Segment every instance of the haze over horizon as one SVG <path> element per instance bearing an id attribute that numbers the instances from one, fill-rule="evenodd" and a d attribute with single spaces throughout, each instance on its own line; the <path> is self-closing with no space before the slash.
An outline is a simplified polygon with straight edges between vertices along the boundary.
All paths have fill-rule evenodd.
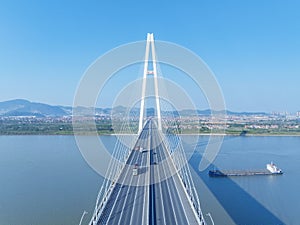
<path id="1" fill-rule="evenodd" d="M 154 0 L 151 5 L 139 1 L 114 3 L 92 1 L 88 4 L 69 1 L 46 1 L 40 2 L 28 1 L 24 2 L 20 1 L 2 2 L 0 10 L 0 24 L 1 28 L 0 49 L 0 102 L 12 99 L 22 99 L 54 105 L 72 105 L 74 94 L 80 80 L 88 66 L 96 59 L 111 49 L 123 44 L 146 39 L 147 32 L 153 32 L 156 40 L 170 41 L 185 47 L 189 49 L 201 57 L 214 73 L 224 94 L 226 105 L 228 110 L 239 112 L 245 111 L 258 112 L 286 111 L 295 112 L 300 110 L 299 100 L 300 92 L 299 85 L 300 79 L 300 25 L 299 2 L 274 0 L 243 2 L 235 0 L 215 3 L 202 1 L 180 2 L 162 2 Z M 101 102 L 100 107 L 110 107 L 109 95 L 105 95 Z M 115 84 L 114 89 L 118 90 L 122 89 L 125 79 Z M 190 85 L 192 98 L 197 100 L 198 94 Z M 176 76 L 175 81 L 180 82 Z M 188 82 L 184 84 L 189 88 Z"/>

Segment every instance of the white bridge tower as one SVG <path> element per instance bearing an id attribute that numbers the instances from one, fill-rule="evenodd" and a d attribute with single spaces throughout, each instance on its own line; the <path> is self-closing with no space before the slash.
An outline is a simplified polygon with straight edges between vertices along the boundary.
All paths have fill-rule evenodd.
<path id="1" fill-rule="evenodd" d="M 162 130 L 161 117 L 160 102 L 158 90 L 157 68 L 156 63 L 156 56 L 154 42 L 154 38 L 153 33 L 148 33 L 147 36 L 146 46 L 145 57 L 143 74 L 142 89 L 142 94 L 140 110 L 139 127 L 138 133 L 140 133 L 141 132 L 143 128 L 145 108 L 145 97 L 147 81 L 147 76 L 149 75 L 153 75 L 154 81 L 154 89 L 155 95 L 156 107 L 158 126 L 158 130 Z M 148 70 L 149 62 L 150 49 L 151 49 L 151 53 L 152 59 L 150 62 L 152 62 L 152 69 L 154 70 Z"/>

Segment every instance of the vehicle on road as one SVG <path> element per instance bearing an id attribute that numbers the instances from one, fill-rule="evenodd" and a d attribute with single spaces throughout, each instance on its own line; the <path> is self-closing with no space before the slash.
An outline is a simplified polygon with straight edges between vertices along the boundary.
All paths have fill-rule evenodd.
<path id="1" fill-rule="evenodd" d="M 137 176 L 139 171 L 139 165 L 137 164 L 135 164 L 133 170 L 133 176 Z"/>

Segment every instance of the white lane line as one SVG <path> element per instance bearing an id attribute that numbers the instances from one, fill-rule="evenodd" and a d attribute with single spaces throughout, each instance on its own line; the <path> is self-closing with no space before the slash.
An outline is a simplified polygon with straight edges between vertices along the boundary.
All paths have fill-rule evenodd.
<path id="1" fill-rule="evenodd" d="M 180 183 L 187 200 L 193 213 L 198 224 L 201 224 L 201 222 L 196 211 L 190 198 L 188 194 L 186 189 L 185 188 L 183 183 L 178 173 L 176 173 L 176 177 L 178 178 L 179 183 Z M 187 219 L 190 225 L 189 219 L 192 219 L 188 217 L 187 216 L 187 212 L 185 211 L 185 214 Z M 171 161 L 172 164 L 174 169 L 176 169 L 175 165 L 173 161 Z M 170 153 L 167 151 L 168 154 L 171 160 L 172 160 Z M 178 192 L 179 191 L 177 187 L 177 185 L 175 185 L 177 190 Z M 181 199 L 181 201 L 183 205 L 183 200 Z M 180 197 L 181 198 L 181 195 L 178 193 Z M 185 209 L 184 204 L 183 207 Z"/>
<path id="2" fill-rule="evenodd" d="M 173 215 L 175 218 L 176 224 L 178 224 L 179 225 L 177 216 L 176 215 L 175 211 L 175 207 L 171 194 L 169 195 L 171 203 L 173 209 L 172 212 L 173 210 Z M 169 164 L 165 165 L 164 162 L 162 165 L 163 169 L 164 177 L 166 177 L 166 171 L 169 171 L 170 172 Z M 169 193 L 171 193 L 170 187 L 169 185 L 169 181 L 167 177 L 165 180 L 165 182 L 166 182 Z M 162 151 L 165 157 L 164 156 L 165 160 L 167 160 L 168 161 L 165 154 L 164 149 L 165 151 L 164 146 L 162 142 Z M 165 167 L 168 165 L 168 166 L 166 169 Z"/>
<path id="3" fill-rule="evenodd" d="M 149 125 L 148 128 L 148 138 L 147 153 L 146 164 L 147 172 L 146 170 L 147 176 L 145 174 L 144 191 L 144 199 L 143 210 L 142 225 L 148 225 L 149 223 L 149 210 L 150 212 L 149 206 L 150 208 L 149 201 L 150 194 L 149 191 L 151 182 L 150 179 L 150 149 L 151 133 L 152 129 Z"/>
<path id="4" fill-rule="evenodd" d="M 124 212 L 126 207 L 130 207 L 126 204 L 127 202 L 127 201 L 129 194 L 128 194 L 133 187 L 134 187 L 135 191 L 135 196 L 133 204 L 133 209 L 131 213 L 131 215 L 134 210 L 135 203 L 137 190 L 137 185 L 135 188 L 133 183 L 133 181 L 132 183 L 134 176 L 132 174 L 131 177 L 128 189 L 126 193 L 126 196 L 122 206 L 121 216 L 120 216 L 118 221 L 118 225 L 123 224 L 124 224 L 124 221 L 122 219 L 124 216 L 126 219 L 126 215 L 125 213 L 125 217 L 123 212 Z M 140 158 L 141 154 L 140 152 L 136 152 L 137 156 L 136 159 L 137 157 L 136 161 L 139 161 L 141 157 Z M 136 178 L 137 178 L 137 184 L 140 178 L 140 176 L 138 173 L 138 177 L 134 177 Z M 127 213 L 129 213 L 128 211 Z"/>
<path id="5" fill-rule="evenodd" d="M 179 197 L 179 201 L 181 202 L 182 209 L 183 209 L 186 220 L 188 223 L 189 224 L 190 224 L 189 219 L 187 216 L 186 210 L 184 206 L 183 201 L 182 201 L 180 193 L 177 186 L 177 182 L 175 180 L 174 176 L 178 176 L 177 172 L 175 175 L 174 173 L 174 175 L 169 178 L 171 178 L 173 182 L 177 192 L 175 193 L 177 193 Z M 167 160 L 168 165 L 170 170 L 172 169 L 170 168 L 174 169 L 176 168 L 172 167 L 172 164 L 171 166 L 169 160 Z"/>
<path id="6" fill-rule="evenodd" d="M 153 168 L 157 170 L 156 171 L 158 176 L 158 184 L 155 180 L 155 184 L 157 184 L 159 188 L 160 192 L 160 196 L 162 196 L 161 178 L 159 170 L 159 164 L 156 165 L 158 166 Z M 167 225 L 166 221 L 165 210 L 163 199 L 162 197 L 161 200 L 162 209 L 164 224 Z M 156 150 L 156 157 L 159 154 L 161 153 L 158 153 L 157 149 Z M 157 137 L 154 136 L 153 138 L 156 142 Z M 159 147 L 156 145 L 155 144 L 156 148 L 157 148 Z M 155 178 L 157 176 L 154 176 L 154 180 Z"/>
<path id="7" fill-rule="evenodd" d="M 138 175 L 136 190 L 135 189 L 135 193 L 133 205 L 133 209 L 131 213 L 130 222 L 129 224 L 136 224 L 137 222 L 138 221 L 133 222 L 132 220 L 137 218 L 134 215 L 136 214 L 134 213 L 136 210 L 136 206 L 137 206 L 136 202 L 137 198 L 138 188 L 140 188 L 139 183 L 139 181 L 141 177 L 141 176 L 145 177 L 141 174 Z M 144 160 L 143 153 L 138 153 L 142 156 L 142 160 L 141 165 L 143 164 Z M 122 221 L 123 223 L 124 225 L 124 221 Z"/>
<path id="8" fill-rule="evenodd" d="M 186 208 L 184 206 L 183 201 L 181 197 L 181 195 L 177 186 L 177 182 L 175 180 L 174 176 L 175 176 L 179 179 L 180 179 L 178 173 L 177 173 L 172 176 L 171 177 L 172 181 L 173 179 L 174 185 L 175 187 L 179 197 L 179 199 L 181 203 L 184 213 L 186 219 L 189 225 L 190 223 L 189 218 L 187 216 Z M 174 170 L 176 169 L 173 163 L 172 164 L 168 159 L 167 162 L 171 170 L 174 169 Z M 162 144 L 165 150 L 164 152 L 167 152 L 167 153 L 170 158 L 171 161 L 172 159 L 170 154 L 168 154 L 168 151 L 165 146 L 163 142 Z M 169 164 L 171 163 L 171 165 Z"/>
<path id="9" fill-rule="evenodd" d="M 132 220 L 137 218 L 135 217 L 134 217 L 136 209 L 137 204 L 135 204 L 135 203 L 137 199 L 137 193 L 139 192 L 138 189 L 142 187 L 139 186 L 139 182 L 141 178 L 142 175 L 145 181 L 145 174 L 139 174 L 138 177 L 136 189 L 134 199 L 133 205 L 133 209 L 131 213 L 130 223 L 128 224 L 136 224 L 137 222 L 138 221 L 133 222 Z M 142 169 L 142 165 L 143 167 L 145 163 L 144 160 L 145 157 L 142 156 L 144 156 L 143 153 L 140 152 L 138 153 L 140 157 L 139 157 L 141 161 L 140 165 Z M 145 132 L 146 134 L 145 133 L 144 137 L 147 137 L 147 133 Z M 145 142 L 143 139 L 143 146 L 145 146 L 144 143 Z M 149 131 L 150 130 L 146 131 L 149 132 Z M 144 203 L 143 201 L 142 203 Z M 144 204 L 143 205 L 144 207 Z M 142 218 L 143 220 L 143 217 Z"/>
<path id="10" fill-rule="evenodd" d="M 114 211 L 114 209 L 119 198 L 119 196 L 122 191 L 122 185 L 124 182 L 125 178 L 126 178 L 129 171 L 133 172 L 129 169 L 131 168 L 128 168 L 124 177 L 122 177 L 123 182 L 118 183 L 121 185 L 121 188 L 120 188 L 114 203 L 109 215 L 108 219 L 107 220 L 108 223 Z M 130 163 L 127 165 L 131 165 L 132 162 L 134 157 L 132 157 Z M 124 170 L 126 166 L 125 164 L 125 167 L 122 169 Z M 133 152 L 132 153 L 133 155 Z"/>
<path id="11" fill-rule="evenodd" d="M 145 177 L 143 175 L 138 173 L 137 182 L 135 187 L 134 188 L 135 191 L 134 196 L 133 203 L 133 208 L 130 214 L 130 220 L 129 224 L 132 224 L 132 219 L 136 219 L 136 217 L 134 217 L 134 213 L 136 210 L 136 202 L 137 198 L 136 198 L 138 191 L 139 187 L 139 183 L 141 176 Z M 137 153 L 138 156 L 136 161 L 139 162 L 141 161 L 140 166 L 140 167 L 144 164 L 144 160 L 143 153 L 142 154 L 139 150 Z M 146 137 L 146 133 L 144 130 L 141 134 L 143 135 L 143 137 L 140 144 L 142 146 L 144 146 L 144 138 Z M 125 209 L 126 206 L 129 206 L 126 204 L 128 197 L 128 191 L 127 194 L 123 207 L 122 212 L 122 214 Z M 124 222 L 121 218 L 122 218 L 121 216 L 118 224 L 124 224 L 125 220 Z M 135 185 L 133 184 L 132 183 L 132 178 L 131 181 L 132 187 Z M 125 218 L 127 218 L 128 214 L 127 215 L 126 213 Z M 132 177 L 133 179 L 133 174 Z M 136 221 L 135 222 L 136 224 Z"/>
<path id="12" fill-rule="evenodd" d="M 122 217 L 127 218 L 125 213 L 125 217 L 123 211 L 124 213 L 126 206 L 128 207 L 126 203 L 129 195 L 128 194 L 130 190 L 130 189 L 134 186 L 129 186 L 127 192 L 126 191 L 126 196 L 124 201 L 122 205 L 122 209 L 121 214 L 118 220 L 118 224 L 124 224 L 124 221 L 121 219 L 124 218 Z M 135 160 L 132 159 L 130 163 L 132 165 L 134 161 L 136 162 L 140 160 L 141 156 L 140 152 L 136 152 L 136 155 Z M 145 136 L 145 132 L 143 132 L 140 134 L 140 138 L 138 139 L 139 145 L 142 145 L 143 143 L 142 139 L 143 140 Z M 132 185 L 132 182 L 134 177 L 132 174 L 129 185 L 131 184 Z M 134 199 L 133 208 L 132 212 L 134 210 L 135 202 L 135 197 Z M 135 196 L 137 192 L 137 187 L 135 187 Z M 140 176 L 139 174 L 137 178 L 139 181 Z M 128 173 L 128 171 L 126 176 L 127 178 Z M 129 168 L 129 172 L 131 171 Z"/>

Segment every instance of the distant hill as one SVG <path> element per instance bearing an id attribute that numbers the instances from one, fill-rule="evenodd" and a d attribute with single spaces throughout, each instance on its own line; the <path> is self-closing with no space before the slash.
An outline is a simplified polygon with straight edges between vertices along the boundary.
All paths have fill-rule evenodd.
<path id="1" fill-rule="evenodd" d="M 173 112 L 173 115 L 177 115 L 174 113 L 176 113 L 182 116 L 190 116 L 205 115 L 205 116 L 210 115 L 213 113 L 215 115 L 220 114 L 224 114 L 224 113 L 228 115 L 268 115 L 268 113 L 262 112 L 233 112 L 228 110 L 222 111 L 213 111 L 209 109 L 203 110 L 194 110 L 186 109 L 177 112 Z"/>
<path id="2" fill-rule="evenodd" d="M 58 117 L 72 115 L 72 107 L 68 106 L 54 106 L 46 104 L 41 103 L 31 102 L 27 100 L 21 99 L 16 99 L 14 100 L 0 102 L 0 116 L 25 116 L 48 117 Z M 209 110 L 190 110 L 172 111 L 168 111 L 162 112 L 163 115 L 184 116 L 209 115 L 213 112 Z M 121 115 L 127 110 L 126 107 L 118 106 L 113 109 L 109 108 L 96 108 L 95 110 L 96 114 L 101 115 L 109 115 L 113 112 L 114 114 L 118 113 Z M 261 112 L 234 112 L 226 110 L 226 114 L 231 115 L 267 115 L 267 113 Z M 130 115 L 138 115 L 139 111 L 139 108 L 134 108 L 130 110 Z M 147 110 L 147 115 L 154 115 L 155 111 L 153 107 Z M 214 113 L 225 113 L 220 111 L 214 111 Z M 85 110 L 83 107 L 82 109 L 83 113 Z"/>
<path id="3" fill-rule="evenodd" d="M 56 106 L 52 106 L 47 104 L 31 102 L 27 100 L 19 99 L 15 99 L 17 100 L 12 100 L 8 101 L 0 102 L 0 115 L 3 116 L 26 116 L 47 117 L 55 117 L 64 116 L 69 114 L 71 114 L 62 108 L 64 107 Z"/>

